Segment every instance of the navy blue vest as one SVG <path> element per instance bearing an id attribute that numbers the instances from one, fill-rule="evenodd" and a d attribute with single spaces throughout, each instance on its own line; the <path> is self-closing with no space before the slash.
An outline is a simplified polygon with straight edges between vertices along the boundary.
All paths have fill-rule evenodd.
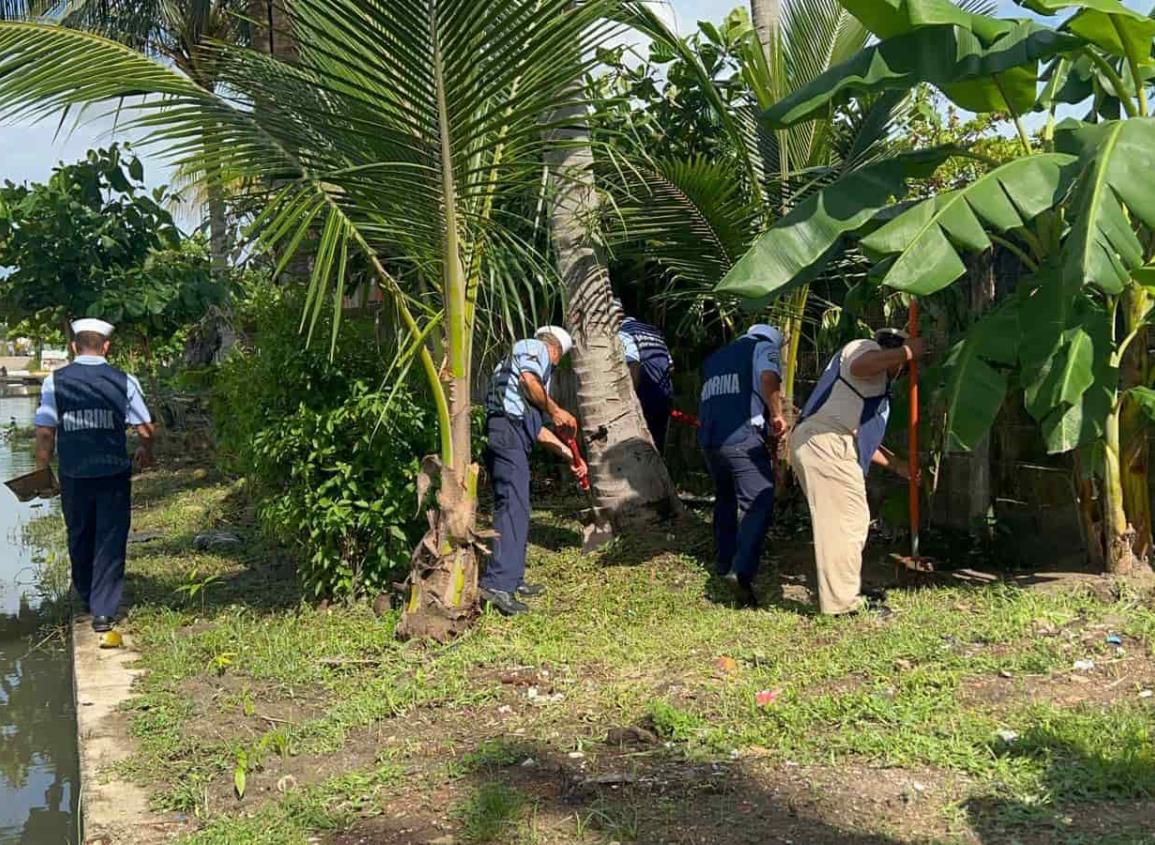
<path id="1" fill-rule="evenodd" d="M 639 392 L 667 398 L 672 397 L 673 389 L 671 377 L 672 359 L 668 346 L 660 329 L 630 317 L 623 321 L 622 330 L 632 338 L 638 346 L 641 371 L 639 382 Z"/>
<path id="2" fill-rule="evenodd" d="M 132 464 L 127 452 L 126 419 L 128 396 L 128 377 L 124 372 L 105 363 L 93 365 L 73 363 L 53 373 L 55 402 L 58 416 L 57 439 L 60 473 L 64 476 L 82 478 L 114 476 L 130 471 Z"/>
<path id="3" fill-rule="evenodd" d="M 704 448 L 712 448 L 739 443 L 753 437 L 764 437 L 751 426 L 751 399 L 754 395 L 753 386 L 753 358 L 755 347 L 760 340 L 750 337 L 742 337 L 714 353 L 705 363 L 703 369 L 704 382 L 701 393 L 699 415 L 699 443 Z"/>

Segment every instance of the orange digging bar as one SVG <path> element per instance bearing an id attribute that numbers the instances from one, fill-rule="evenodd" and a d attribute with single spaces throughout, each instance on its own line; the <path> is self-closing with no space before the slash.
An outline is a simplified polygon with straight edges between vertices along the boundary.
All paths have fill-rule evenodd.
<path id="1" fill-rule="evenodd" d="M 909 509 L 911 529 L 911 557 L 918 561 L 919 553 L 920 508 L 919 469 L 919 441 L 918 437 L 919 415 L 918 358 L 912 358 L 909 367 L 910 399 L 908 447 L 910 475 L 909 488 Z M 909 308 L 909 322 L 908 333 L 913 340 L 919 337 L 919 309 L 917 299 L 912 297 Z"/>

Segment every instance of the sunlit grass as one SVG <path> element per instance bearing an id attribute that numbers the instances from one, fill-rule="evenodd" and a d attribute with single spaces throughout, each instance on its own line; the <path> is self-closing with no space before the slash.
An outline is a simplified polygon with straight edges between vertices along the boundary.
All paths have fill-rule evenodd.
<path id="1" fill-rule="evenodd" d="M 780 606 L 747 613 L 710 600 L 711 577 L 694 553 L 642 554 L 634 565 L 608 566 L 569 547 L 531 549 L 531 578 L 551 587 L 531 615 L 511 620 L 487 614 L 470 634 L 448 647 L 401 645 L 392 636 L 398 613 L 376 617 L 365 605 L 317 609 L 296 602 L 280 549 L 270 547 L 247 525 L 237 489 L 185 473 L 160 475 L 147 482 L 135 528 L 164 534 L 157 542 L 132 547 L 130 569 L 137 598 L 126 622 L 148 668 L 130 715 L 139 749 L 128 771 L 153 789 L 157 806 L 203 816 L 208 824 L 190 843 L 288 842 L 387 806 L 392 788 L 360 769 L 335 782 L 262 801 L 253 818 L 232 818 L 221 785 L 230 783 L 238 749 L 254 749 L 275 730 L 288 755 L 322 755 L 345 750 L 356 732 L 422 713 L 450 721 L 493 711 L 510 696 L 498 676 L 519 667 L 545 672 L 556 701 L 514 708 L 504 727 L 525 740 L 597 756 L 600 741 L 612 726 L 647 724 L 668 744 L 662 754 L 693 760 L 757 758 L 804 766 L 858 765 L 936 770 L 964 779 L 969 798 L 940 807 L 944 819 L 966 816 L 975 801 L 995 800 L 997 821 L 1010 825 L 1104 802 L 1155 796 L 1151 700 L 1137 698 L 1136 680 L 1121 679 L 1118 696 L 1077 705 L 1033 700 L 1023 692 L 1032 681 L 1068 674 L 1076 659 L 1095 659 L 1100 672 L 1090 686 L 1108 683 L 1117 657 L 1096 624 L 1130 637 L 1129 649 L 1150 655 L 1155 616 L 1145 594 L 1125 589 L 1111 602 L 1086 589 L 1026 590 L 1006 586 L 948 587 L 892 594 L 895 618 L 825 619 Z M 449 814 L 466 841 L 482 841 L 500 828 L 527 841 L 529 800 L 506 783 L 465 794 Z M 497 737 L 449 747 L 440 774 L 451 781 L 517 764 L 521 747 Z M 244 543 L 225 554 L 193 552 L 191 536 L 222 524 L 241 533 Z M 271 701 L 295 715 L 282 724 L 259 720 Z M 559 536 L 571 523 L 545 511 L 537 516 Z M 701 532 L 693 528 L 670 545 L 700 549 Z M 190 595 L 180 586 L 212 576 L 205 595 Z M 412 747 L 395 746 L 393 763 L 404 768 Z M 775 691 L 769 707 L 756 702 L 764 690 Z M 204 728 L 216 719 L 224 726 L 221 737 Z M 734 669 L 720 672 L 715 661 L 725 655 Z M 999 730 L 1013 730 L 1015 742 L 999 740 Z M 598 815 L 574 813 L 574 826 Z"/>

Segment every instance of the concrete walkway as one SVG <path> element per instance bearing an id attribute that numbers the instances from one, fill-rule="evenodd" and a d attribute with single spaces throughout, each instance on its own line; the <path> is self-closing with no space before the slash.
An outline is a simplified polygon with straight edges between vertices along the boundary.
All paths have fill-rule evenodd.
<path id="1" fill-rule="evenodd" d="M 147 793 L 140 787 L 119 777 L 115 771 L 115 765 L 131 756 L 134 741 L 128 734 L 128 715 L 118 708 L 132 696 L 132 684 L 142 671 L 131 667 L 137 658 L 127 637 L 125 649 L 101 650 L 88 617 L 81 617 L 73 623 L 73 657 L 80 760 L 81 804 L 85 845 L 158 845 L 169 841 L 184 825 L 149 811 Z"/>

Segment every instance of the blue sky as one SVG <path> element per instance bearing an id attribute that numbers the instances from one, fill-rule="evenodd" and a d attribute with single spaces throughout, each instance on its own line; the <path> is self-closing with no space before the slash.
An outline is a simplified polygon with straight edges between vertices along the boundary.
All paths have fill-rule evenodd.
<path id="1" fill-rule="evenodd" d="M 80 159 L 91 146 L 107 143 L 114 138 L 109 133 L 112 124 L 106 121 L 93 126 L 86 126 L 76 130 L 65 137 L 56 137 L 55 123 L 43 123 L 35 126 L 21 125 L 0 127 L 0 180 L 8 179 L 16 182 L 46 179 L 55 164 L 62 160 L 71 161 Z M 684 34 L 694 29 L 698 20 L 719 20 L 735 7 L 742 4 L 740 0 L 671 0 L 668 4 L 678 29 Z M 167 174 L 161 165 L 146 161 L 149 181 L 155 184 L 167 181 Z M 1010 0 L 1000 0 L 999 11 L 1006 14 L 1021 14 L 1022 10 Z M 1128 5 L 1146 10 L 1155 0 L 1126 0 Z"/>

